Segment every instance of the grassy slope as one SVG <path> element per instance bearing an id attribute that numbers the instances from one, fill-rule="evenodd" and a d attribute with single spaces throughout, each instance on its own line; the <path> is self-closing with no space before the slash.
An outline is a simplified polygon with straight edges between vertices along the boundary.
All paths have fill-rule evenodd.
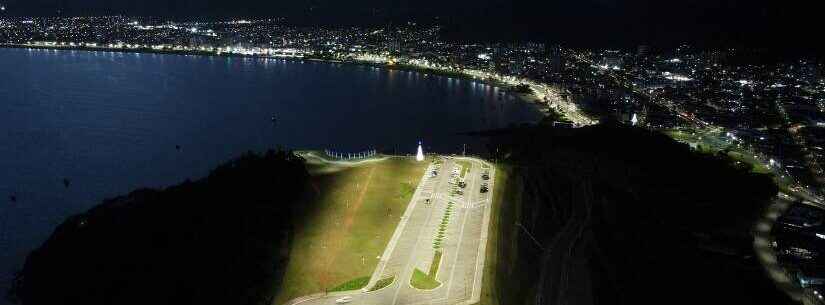
<path id="1" fill-rule="evenodd" d="M 521 189 L 516 186 L 517 180 L 512 170 L 506 166 L 497 166 L 493 203 L 489 229 L 481 297 L 479 305 L 489 305 L 510 304 L 499 294 L 500 288 L 507 286 L 499 281 L 507 280 L 508 276 L 503 274 L 498 274 L 499 264 L 509 264 L 508 256 L 502 254 L 502 249 L 514 249 L 517 247 L 508 247 L 507 240 L 502 234 L 515 230 L 514 222 L 519 216 L 515 214 L 521 209 L 517 206 L 504 207 L 508 205 L 520 205 Z M 511 258 L 517 256 L 513 252 Z"/>
<path id="2" fill-rule="evenodd" d="M 599 234 L 597 254 L 592 256 L 590 274 L 595 287 L 590 295 L 598 298 L 594 303 L 604 304 L 653 303 L 662 300 L 672 303 L 692 303 L 717 294 L 711 299 L 727 301 L 714 303 L 763 303 L 753 301 L 764 297 L 766 304 L 785 304 L 773 301 L 776 294 L 758 283 L 760 277 L 751 275 L 762 270 L 746 256 L 751 245 L 747 228 L 728 234 L 717 234 L 717 228 L 728 228 L 734 220 L 742 219 L 748 222 L 751 210 L 758 210 L 761 203 L 759 197 L 770 198 L 771 189 L 767 177 L 749 175 L 744 171 L 727 166 L 725 159 L 690 153 L 686 147 L 669 142 L 660 135 L 633 129 L 609 129 L 605 126 L 553 132 L 544 130 L 501 140 L 518 148 L 520 164 L 543 164 L 546 168 L 531 173 L 528 169 L 516 169 L 520 175 L 510 186 L 533 183 L 520 197 L 525 198 L 522 207 L 512 205 L 508 199 L 503 207 L 497 202 L 492 217 L 481 304 L 524 304 L 535 298 L 535 278 L 539 276 L 539 270 L 525 268 L 524 264 L 538 266 L 537 256 L 529 251 L 530 240 L 519 231 L 531 230 L 542 241 L 551 240 L 557 230 L 547 224 L 553 222 L 550 206 L 568 208 L 582 200 L 573 198 L 561 187 L 542 181 L 598 181 L 599 189 L 594 192 L 582 191 L 604 198 L 592 215 L 606 220 L 594 221 L 593 232 Z M 541 219 L 537 226 L 517 231 L 512 224 L 519 216 L 506 216 L 513 210 L 523 210 L 524 215 Z M 697 246 L 721 244 L 743 249 L 735 255 L 719 256 Z M 599 164 L 594 171 L 584 172 L 578 164 Z M 680 275 L 661 280 L 662 270 L 679 270 L 667 272 Z M 698 240 L 692 232 L 709 236 L 708 241 Z M 557 194 L 562 196 L 547 196 L 535 191 Z M 702 291 L 679 295 L 678 291 Z M 505 197 L 517 196 L 508 189 Z M 556 135 L 540 138 L 543 132 Z M 680 296 L 674 299 L 670 289 Z M 555 221 L 556 227 L 564 222 Z M 559 296 L 548 293 L 548 297 Z"/>
<path id="3" fill-rule="evenodd" d="M 287 264 L 286 250 L 293 224 L 301 223 L 304 218 L 302 199 L 307 192 L 310 181 L 302 161 L 290 153 L 273 151 L 265 154 L 245 154 L 222 164 L 206 177 L 161 189 L 138 189 L 120 197 L 109 199 L 85 212 L 67 218 L 42 245 L 28 256 L 10 295 L 22 304 L 82 304 L 86 305 L 137 304 L 205 304 L 268 305 L 274 295 L 272 287 L 278 285 Z"/>
<path id="4" fill-rule="evenodd" d="M 368 163 L 327 174 L 316 175 L 311 179 L 319 192 L 313 205 L 316 209 L 303 227 L 297 228 L 284 281 L 276 298 L 276 304 L 281 304 L 292 298 L 328 290 L 357 278 L 371 275 L 378 262 L 377 256 L 382 254 L 406 207 L 425 169 L 428 162 L 416 162 L 409 158 L 394 158 L 380 162 Z"/>

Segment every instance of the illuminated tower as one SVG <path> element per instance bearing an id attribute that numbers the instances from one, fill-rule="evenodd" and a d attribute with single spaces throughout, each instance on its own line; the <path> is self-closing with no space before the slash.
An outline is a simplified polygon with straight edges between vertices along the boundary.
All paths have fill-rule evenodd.
<path id="1" fill-rule="evenodd" d="M 634 113 L 631 120 L 632 126 L 636 126 L 638 122 L 638 119 L 636 114 Z"/>
<path id="2" fill-rule="evenodd" d="M 419 140 L 418 147 L 416 156 L 416 160 L 419 161 L 419 162 L 424 160 L 424 156 L 421 142 Z"/>

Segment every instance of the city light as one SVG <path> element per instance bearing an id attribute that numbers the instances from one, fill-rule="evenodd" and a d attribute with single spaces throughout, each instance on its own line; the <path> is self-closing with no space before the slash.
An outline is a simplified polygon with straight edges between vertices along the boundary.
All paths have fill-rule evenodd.
<path id="1" fill-rule="evenodd" d="M 694 79 L 685 76 L 683 75 L 674 74 L 670 72 L 663 72 L 664 77 L 669 80 L 680 81 L 680 82 L 687 81 L 691 81 Z"/>
<path id="2" fill-rule="evenodd" d="M 825 160 L 825 153 L 809 139 L 807 126 L 818 127 L 825 126 L 825 102 L 825 82 L 816 72 L 808 60 L 770 66 L 744 65 L 734 66 L 720 62 L 716 52 L 695 53 L 671 52 L 646 57 L 619 50 L 581 50 L 531 43 L 506 44 L 492 43 L 453 43 L 439 39 L 440 26 L 408 26 L 393 28 L 311 28 L 291 27 L 268 19 L 185 22 L 123 17 L 83 17 L 79 18 L 21 18 L 0 20 L 0 27 L 5 36 L 3 44 L 31 48 L 66 49 L 84 49 L 127 52 L 168 52 L 285 59 L 343 62 L 369 65 L 374 69 L 391 66 L 397 69 L 449 76 L 450 80 L 469 79 L 503 89 L 519 86 L 526 94 L 519 96 L 545 112 L 556 112 L 573 126 L 584 126 L 598 123 L 599 113 L 589 113 L 580 101 L 583 95 L 598 94 L 611 103 L 606 113 L 619 116 L 626 124 L 648 128 L 696 128 L 736 133 L 725 138 L 748 155 L 755 155 L 782 177 L 794 177 L 800 174 L 781 172 L 780 163 L 791 168 L 813 168 L 812 173 L 822 173 L 819 163 Z M 792 131 L 787 139 L 764 132 L 767 123 L 753 120 L 755 111 L 776 111 L 776 117 Z M 800 164 L 776 153 L 784 143 L 799 143 L 811 164 Z M 779 100 L 775 108 L 753 105 L 767 100 Z M 715 137 L 698 137 L 702 142 Z"/>
<path id="3" fill-rule="evenodd" d="M 793 286 L 794 298 L 824 305 L 825 272 L 817 268 L 825 242 L 825 68 L 821 52 L 773 52 L 815 40 L 815 35 L 790 35 L 809 28 L 800 24 L 782 32 L 782 22 L 741 22 L 777 19 L 758 14 L 760 4 L 740 11 L 742 19 L 716 6 L 669 4 L 662 15 L 647 7 L 610 1 L 610 12 L 595 14 L 587 2 L 579 13 L 569 9 L 578 1 L 555 5 L 497 3 L 492 9 L 479 2 L 427 5 L 421 15 L 403 16 L 423 3 L 373 3 L 351 18 L 342 17 L 358 3 L 327 1 L 260 2 L 260 8 L 230 2 L 224 11 L 206 14 L 198 8 L 218 5 L 145 5 L 138 12 L 119 6 L 107 10 L 111 15 L 70 16 L 87 12 L 80 3 L 54 3 L 39 14 L 26 2 L 0 2 L 0 48 L 11 65 L 2 92 L 10 92 L 9 144 L 12 149 L 9 176 L 14 184 L 45 185 L 43 192 L 16 185 L 10 206 L 50 206 L 26 202 L 51 191 L 73 204 L 79 191 L 96 191 L 99 167 L 151 175 L 135 180 L 170 179 L 145 166 L 156 160 L 166 167 L 200 165 L 197 153 L 237 145 L 255 148 L 327 145 L 327 151 L 279 152 L 297 172 L 289 179 L 269 179 L 287 172 L 274 167 L 249 166 L 242 160 L 229 165 L 262 172 L 245 180 L 218 172 L 208 180 L 261 187 L 268 192 L 242 213 L 226 213 L 250 196 L 246 187 L 221 197 L 209 183 L 193 185 L 210 193 L 190 200 L 174 193 L 162 206 L 165 212 L 180 202 L 180 213 L 158 220 L 154 209 L 134 217 L 150 221 L 133 232 L 166 223 L 181 225 L 198 234 L 198 245 L 168 241 L 153 258 L 166 259 L 163 253 L 238 253 L 231 247 L 216 248 L 206 237 L 241 238 L 244 255 L 192 262 L 229 261 L 237 273 L 212 279 L 262 279 L 276 269 L 275 282 L 285 283 L 284 295 L 269 286 L 235 281 L 225 288 L 241 290 L 243 302 L 259 296 L 269 303 L 295 297 L 305 304 L 444 304 L 484 302 L 493 295 L 474 287 L 515 288 L 526 279 L 545 279 L 501 303 L 529 300 L 576 301 L 574 292 L 614 293 L 616 289 L 590 289 L 615 282 L 615 270 L 635 270 L 647 280 L 620 288 L 652 300 L 668 300 L 668 287 L 677 287 L 701 302 L 705 294 L 684 284 L 720 288 L 726 279 L 737 283 L 728 299 L 745 303 L 771 299 L 760 295 Z M 56 233 L 91 232 L 105 227 L 104 214 L 70 218 Z M 411 273 L 421 269 L 445 285 L 436 292 L 415 291 Z M 600 261 L 630 264 L 625 268 L 577 265 L 605 246 L 618 246 Z M 515 206 L 500 200 L 499 190 L 520 190 L 524 198 Z M 761 281 L 735 281 L 761 275 L 775 277 L 777 289 L 764 289 Z M 185 277 L 170 277 L 172 290 L 189 274 L 191 270 L 209 271 L 195 268 L 153 268 L 162 272 L 183 270 Z M 513 246 L 516 254 L 485 261 L 485 254 L 502 252 L 490 247 Z M 96 263 L 71 261 L 91 255 L 56 255 L 81 270 Z M 145 17 L 140 12 L 161 9 L 187 18 Z M 666 284 L 655 277 L 685 270 L 696 271 Z M 645 238 L 611 240 L 604 232 L 635 233 Z M 99 150 L 95 147 L 123 142 L 142 149 Z M 82 135 L 105 136 L 114 131 L 115 141 L 84 141 Z M 199 246 L 197 251 L 168 252 L 166 245 Z M 137 251 L 119 252 L 147 254 L 153 239 L 119 238 L 148 242 Z M 48 169 L 36 179 L 13 179 L 40 168 Z M 702 11 L 700 18 L 670 18 L 683 11 Z M 550 258 L 542 268 L 529 268 L 536 255 Z M 627 221 L 610 222 L 613 213 L 626 208 Z M 126 158 L 125 163 L 99 161 L 94 157 Z M 734 266 L 715 277 L 715 264 Z M 215 212 L 214 220 L 191 216 L 201 212 Z M 651 268 L 644 258 L 653 255 L 662 263 Z M 51 159 L 15 160 L 30 153 Z M 280 201 L 299 197 L 296 210 Z M 321 22 L 329 14 L 347 25 Z M 728 34 L 714 18 L 734 25 Z M 321 211 L 302 226 L 305 212 Z M 512 277 L 483 279 L 490 271 Z M 481 27 L 465 19 L 480 13 Z M 332 148 L 350 150 L 359 145 L 371 150 L 336 152 Z M 227 207 L 201 202 L 203 198 L 218 200 Z M 160 198 L 153 192 L 134 192 L 142 197 Z M 33 141 L 41 134 L 60 141 Z M 413 156 L 404 143 L 417 142 Z M 218 282 L 185 288 L 220 287 Z M 100 255 L 121 264 L 124 257 Z M 590 269 L 591 278 L 573 276 Z M 743 40 L 761 39 L 757 48 Z M 196 140 L 218 141 L 205 147 Z M 37 268 L 46 275 L 57 268 Z M 309 206 L 312 197 L 325 200 Z M 514 16 L 523 10 L 530 19 Z M 207 231 L 189 227 L 206 224 Z"/>

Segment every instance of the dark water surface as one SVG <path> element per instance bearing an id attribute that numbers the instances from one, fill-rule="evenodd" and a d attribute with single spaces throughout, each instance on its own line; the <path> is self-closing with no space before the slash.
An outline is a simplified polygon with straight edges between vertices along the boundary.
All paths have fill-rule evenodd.
<path id="1" fill-rule="evenodd" d="M 455 153 L 467 142 L 470 151 L 480 149 L 478 142 L 455 133 L 537 120 L 540 113 L 510 96 L 500 94 L 500 89 L 475 82 L 412 72 L 390 71 L 366 66 L 277 60 L 97 52 L 13 49 L 0 49 L 0 289 L 7 290 L 12 272 L 20 267 L 27 253 L 45 240 L 55 227 L 68 216 L 85 211 L 105 198 L 127 193 L 137 187 L 160 187 L 202 177 L 218 164 L 247 150 L 261 151 L 278 146 L 299 149 L 334 149 L 348 153 L 370 148 L 413 154 L 417 140 L 423 140 L 427 149 Z M 277 125 L 271 122 L 272 115 L 277 115 Z"/>

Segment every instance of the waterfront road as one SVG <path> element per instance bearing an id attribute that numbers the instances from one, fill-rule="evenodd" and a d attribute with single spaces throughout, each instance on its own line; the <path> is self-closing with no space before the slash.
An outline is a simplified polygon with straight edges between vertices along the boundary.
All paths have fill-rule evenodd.
<path id="1" fill-rule="evenodd" d="M 336 304 L 336 300 L 346 297 L 352 298 L 348 304 L 385 305 L 443 304 L 448 305 L 477 303 L 480 298 L 485 251 L 495 177 L 495 168 L 477 158 L 443 158 L 443 164 L 431 164 L 417 188 L 367 287 L 372 288 L 378 280 L 393 277 L 394 281 L 389 286 L 373 291 L 365 290 L 312 295 L 289 301 L 288 305 L 305 305 Z M 433 290 L 419 290 L 409 284 L 415 268 L 426 272 L 430 269 L 435 251 L 433 247 L 439 225 L 450 202 L 454 204 L 442 246 L 443 253 L 436 279 L 442 284 Z M 460 176 L 462 164 L 471 166 L 464 176 Z M 481 193 L 481 186 L 488 183 L 489 192 Z M 458 186 L 458 180 L 467 184 L 463 189 Z M 489 173 L 489 179 L 482 179 L 483 172 Z M 457 189 L 463 190 L 463 194 L 455 193 Z M 437 168 L 437 176 L 430 174 Z"/>

